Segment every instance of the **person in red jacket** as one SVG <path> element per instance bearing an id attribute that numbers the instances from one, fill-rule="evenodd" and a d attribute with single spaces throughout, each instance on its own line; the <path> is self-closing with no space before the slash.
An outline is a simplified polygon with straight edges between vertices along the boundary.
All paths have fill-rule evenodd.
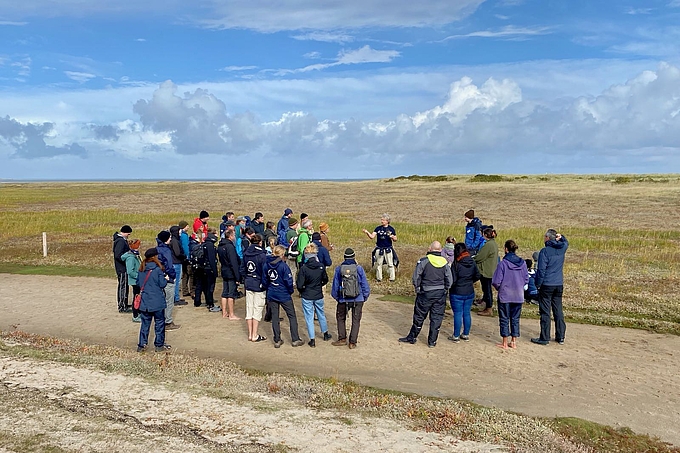
<path id="1" fill-rule="evenodd" d="M 204 241 L 208 234 L 208 222 L 210 217 L 208 211 L 202 210 L 199 215 L 194 221 L 193 225 L 194 237 L 200 242 Z"/>

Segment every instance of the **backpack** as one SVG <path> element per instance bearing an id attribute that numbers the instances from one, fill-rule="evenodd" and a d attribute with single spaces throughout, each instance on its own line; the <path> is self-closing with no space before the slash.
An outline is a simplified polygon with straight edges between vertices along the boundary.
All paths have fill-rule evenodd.
<path id="1" fill-rule="evenodd" d="M 287 250 L 286 255 L 291 258 L 295 258 L 299 256 L 300 252 L 298 249 L 298 242 L 299 236 L 294 236 L 296 237 L 292 238 Z"/>
<path id="2" fill-rule="evenodd" d="M 357 297 L 361 294 L 361 289 L 359 283 L 358 270 L 358 265 L 355 264 L 340 265 L 341 283 L 340 293 L 343 299 L 353 299 Z"/>
<path id="3" fill-rule="evenodd" d="M 205 243 L 200 243 L 196 241 L 192 241 L 190 244 L 190 260 L 191 264 L 194 269 L 203 268 L 207 265 L 207 255 L 205 247 Z"/>

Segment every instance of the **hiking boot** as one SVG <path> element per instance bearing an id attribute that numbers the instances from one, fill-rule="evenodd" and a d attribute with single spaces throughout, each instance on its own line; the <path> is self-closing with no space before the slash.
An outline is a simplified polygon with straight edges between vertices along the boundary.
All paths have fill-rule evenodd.
<path id="1" fill-rule="evenodd" d="M 323 339 L 324 341 L 328 341 L 332 339 L 332 335 L 328 332 L 324 332 L 323 335 Z"/>
<path id="2" fill-rule="evenodd" d="M 302 346 L 304 343 L 304 341 L 300 339 L 296 341 L 294 341 L 292 342 L 292 346 L 295 347 Z"/>
<path id="3" fill-rule="evenodd" d="M 181 328 L 181 325 L 176 324 L 173 322 L 165 325 L 165 329 L 166 331 L 173 330 L 177 330 Z"/>
<path id="4" fill-rule="evenodd" d="M 163 344 L 165 345 L 155 347 L 155 352 L 168 352 L 170 351 L 172 347 L 168 344 Z"/>
<path id="5" fill-rule="evenodd" d="M 147 346 L 145 345 L 143 346 L 138 346 L 137 348 L 137 352 L 139 353 L 146 352 L 147 348 Z"/>
<path id="6" fill-rule="evenodd" d="M 179 300 L 174 302 L 174 305 L 177 306 L 184 306 L 189 304 L 183 299 L 181 299 Z"/>
<path id="7" fill-rule="evenodd" d="M 404 343 L 415 344 L 417 341 L 417 339 L 413 338 L 411 338 L 407 336 L 408 337 L 403 337 L 398 339 L 398 341 Z"/>
<path id="8" fill-rule="evenodd" d="M 276 348 L 280 348 L 284 343 L 285 342 L 281 339 L 282 340 L 276 341 L 274 343 L 274 347 Z"/>
<path id="9" fill-rule="evenodd" d="M 349 343 L 349 349 L 355 349 L 357 347 L 356 343 Z"/>
<path id="10" fill-rule="evenodd" d="M 469 336 L 467 335 L 462 335 L 461 334 L 460 339 L 467 342 L 468 340 L 469 342 Z"/>
<path id="11" fill-rule="evenodd" d="M 456 343 L 460 341 L 460 337 L 456 337 L 452 335 L 453 336 L 449 336 L 448 339 L 449 340 L 453 342 L 457 342 Z"/>
<path id="12" fill-rule="evenodd" d="M 541 338 L 531 338 L 531 342 L 535 344 L 544 345 L 548 345 L 549 343 L 549 341 L 540 339 Z"/>
<path id="13" fill-rule="evenodd" d="M 484 316 L 489 317 L 493 316 L 493 309 L 491 308 L 485 308 L 484 310 L 477 312 L 477 315 L 480 316 Z"/>
<path id="14" fill-rule="evenodd" d="M 315 339 L 310 339 L 308 343 L 309 346 L 313 348 L 317 347 L 316 346 Z"/>
<path id="15" fill-rule="evenodd" d="M 345 338 L 341 338 L 343 339 L 339 339 L 331 343 L 333 347 L 334 346 L 346 346 L 347 344 L 347 339 Z"/>

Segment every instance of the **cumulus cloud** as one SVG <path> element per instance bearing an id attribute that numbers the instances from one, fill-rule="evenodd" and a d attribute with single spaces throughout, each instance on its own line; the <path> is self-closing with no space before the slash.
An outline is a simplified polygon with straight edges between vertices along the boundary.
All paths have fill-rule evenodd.
<path id="1" fill-rule="evenodd" d="M 93 132 L 97 140 L 113 141 L 117 141 L 119 139 L 119 135 L 122 131 L 117 127 L 113 125 L 89 125 L 87 129 Z"/>
<path id="2" fill-rule="evenodd" d="M 0 139 L 10 146 L 13 150 L 12 156 L 27 159 L 32 159 L 52 157 L 62 155 L 72 155 L 85 157 L 87 153 L 85 149 L 77 143 L 73 143 L 60 146 L 56 146 L 48 145 L 45 140 L 53 131 L 54 127 L 54 123 L 39 123 L 41 124 L 29 123 L 24 124 L 8 117 L 0 118 Z"/>

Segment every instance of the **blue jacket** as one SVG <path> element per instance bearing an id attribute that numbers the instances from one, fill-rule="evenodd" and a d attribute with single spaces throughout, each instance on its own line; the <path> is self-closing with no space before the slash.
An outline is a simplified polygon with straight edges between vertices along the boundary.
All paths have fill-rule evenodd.
<path id="1" fill-rule="evenodd" d="M 540 251 L 538 261 L 535 282 L 536 287 L 539 288 L 542 286 L 558 286 L 563 285 L 563 269 L 565 256 L 568 246 L 568 241 L 563 235 L 560 241 L 553 240 L 545 242 L 545 247 Z"/>
<path id="2" fill-rule="evenodd" d="M 538 294 L 538 290 L 536 287 L 535 281 L 536 271 L 532 269 L 529 269 L 528 272 L 529 280 L 527 284 L 527 292 L 532 295 L 534 295 Z"/>
<path id="3" fill-rule="evenodd" d="M 167 307 L 164 290 L 167 284 L 163 271 L 154 263 L 146 263 L 145 272 L 139 272 L 137 278 L 137 284 L 141 288 L 144 284 L 144 289 L 141 295 L 141 300 L 140 311 L 151 312 L 155 312 L 163 310 Z M 151 273 L 145 285 L 144 282 L 148 273 Z"/>
<path id="4" fill-rule="evenodd" d="M 320 241 L 316 240 L 312 242 L 316 245 L 318 249 L 317 258 L 319 263 L 328 268 L 332 265 L 332 262 L 329 251 L 322 245 Z"/>
<path id="5" fill-rule="evenodd" d="M 241 274 L 244 279 L 244 286 L 247 291 L 262 292 L 266 290 L 267 280 L 267 276 L 264 271 L 264 267 L 266 263 L 266 252 L 262 247 L 253 244 L 245 251 L 243 260 L 241 263 Z"/>
<path id="6" fill-rule="evenodd" d="M 342 276 L 341 275 L 341 265 L 357 264 L 355 260 L 349 259 L 345 261 L 335 268 L 333 283 L 331 291 L 331 295 L 338 303 L 353 302 L 365 302 L 370 297 L 370 287 L 363 268 L 359 265 L 357 267 L 358 278 L 361 289 L 361 294 L 353 299 L 346 299 L 342 298 L 341 293 Z"/>
<path id="7" fill-rule="evenodd" d="M 475 255 L 480 249 L 484 242 L 484 238 L 481 230 L 482 226 L 482 222 L 479 218 L 475 217 L 472 221 L 467 224 L 465 232 L 465 245 L 467 246 L 468 250 L 471 255 Z"/>
<path id="8" fill-rule="evenodd" d="M 291 296 L 294 292 L 292 274 L 288 265 L 280 258 L 272 255 L 268 257 L 264 269 L 265 274 L 267 277 L 267 299 L 280 302 L 284 302 L 292 300 Z"/>
<path id="9" fill-rule="evenodd" d="M 286 239 L 286 235 L 289 228 L 289 220 L 286 216 L 282 216 L 277 225 L 277 230 L 278 244 L 288 247 L 288 242 Z"/>
<path id="10" fill-rule="evenodd" d="M 165 275 L 167 275 L 170 279 L 168 283 L 174 283 L 176 276 L 175 270 L 173 264 L 173 255 L 172 250 L 169 246 L 162 242 L 158 239 L 156 239 L 157 243 L 158 257 L 165 270 Z"/>
<path id="11" fill-rule="evenodd" d="M 180 241 L 182 250 L 187 260 L 190 256 L 189 240 L 189 236 L 185 231 L 181 230 L 180 233 Z"/>

